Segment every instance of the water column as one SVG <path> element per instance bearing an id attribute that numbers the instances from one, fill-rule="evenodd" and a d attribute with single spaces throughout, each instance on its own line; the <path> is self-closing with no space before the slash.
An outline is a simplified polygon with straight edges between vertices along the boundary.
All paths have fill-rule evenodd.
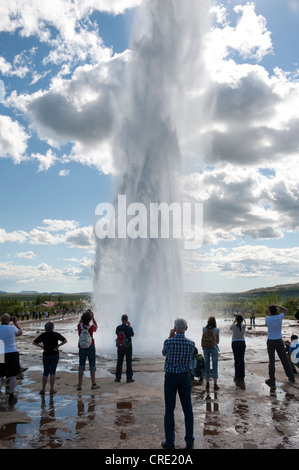
<path id="1" fill-rule="evenodd" d="M 159 353 L 176 317 L 184 316 L 183 303 L 183 286 L 181 260 L 183 241 L 172 237 L 173 224 L 170 210 L 169 227 L 169 237 L 152 237 L 150 231 L 152 221 L 150 205 L 163 203 L 169 207 L 174 203 L 182 204 L 181 184 L 182 170 L 182 159 L 177 124 L 182 132 L 187 97 L 194 80 L 200 80 L 200 76 L 193 76 L 200 71 L 201 40 L 206 27 L 209 8 L 209 2 L 205 0 L 147 0 L 136 12 L 131 41 L 131 59 L 128 63 L 123 85 L 123 93 L 119 103 L 119 131 L 114 143 L 115 166 L 118 170 L 114 191 L 115 195 L 113 202 L 117 212 L 117 204 L 120 195 L 125 196 L 127 206 L 137 203 L 146 207 L 146 222 L 143 218 L 143 228 L 133 221 L 140 214 L 132 212 L 127 222 L 131 221 L 133 232 L 121 230 L 114 239 L 97 240 L 96 273 L 94 300 L 98 311 L 99 323 L 108 328 L 102 345 L 107 338 L 109 328 L 113 333 L 122 313 L 127 313 L 135 331 L 134 346 L 135 353 Z M 110 297 L 101 293 L 106 280 L 102 267 L 110 265 L 109 276 L 114 276 L 113 283 L 114 291 Z"/>

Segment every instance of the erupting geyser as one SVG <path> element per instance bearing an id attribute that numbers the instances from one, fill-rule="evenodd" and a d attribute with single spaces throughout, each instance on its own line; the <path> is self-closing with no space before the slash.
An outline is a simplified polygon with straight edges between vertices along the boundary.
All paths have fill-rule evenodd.
<path id="1" fill-rule="evenodd" d="M 132 55 L 127 64 L 119 107 L 119 129 L 114 144 L 115 167 L 119 170 L 115 185 L 115 205 L 119 195 L 125 195 L 127 204 L 141 203 L 148 208 L 151 203 L 182 203 L 181 184 L 181 159 L 180 140 L 184 126 L 184 114 L 188 97 L 192 92 L 192 84 L 201 80 L 202 60 L 201 56 L 202 38 L 206 30 L 209 11 L 209 0 L 147 0 L 136 12 L 131 42 Z M 177 316 L 183 316 L 183 285 L 180 252 L 183 242 L 174 238 L 152 238 L 148 235 L 144 238 L 121 237 L 97 239 L 97 247 L 94 301 L 101 332 L 101 338 L 98 344 L 101 351 L 114 349 L 114 332 L 122 314 L 127 313 L 135 332 L 134 343 L 134 353 L 160 353 L 165 339 Z M 104 293 L 107 275 L 115 291 L 109 295 Z M 148 219 L 148 231 L 151 224 Z"/>

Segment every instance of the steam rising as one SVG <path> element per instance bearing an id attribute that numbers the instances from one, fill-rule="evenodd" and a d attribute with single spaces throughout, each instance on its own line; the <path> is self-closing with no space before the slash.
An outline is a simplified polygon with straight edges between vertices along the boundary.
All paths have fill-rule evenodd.
<path id="1" fill-rule="evenodd" d="M 115 167 L 119 170 L 115 183 L 115 196 L 113 202 L 116 206 L 117 195 L 126 195 L 128 205 L 137 201 L 148 207 L 150 203 L 170 203 L 182 201 L 180 182 L 182 171 L 182 161 L 180 149 L 180 141 L 189 116 L 184 117 L 184 104 L 192 90 L 192 85 L 201 80 L 202 68 L 202 38 L 207 26 L 209 2 L 194 0 L 147 0 L 136 12 L 131 42 L 132 57 L 127 66 L 123 94 L 119 103 L 119 131 L 114 143 Z M 135 332 L 134 343 L 134 353 L 159 353 L 175 318 L 184 315 L 182 271 L 180 257 L 181 247 L 177 239 L 126 238 L 97 240 L 96 270 L 94 296 L 98 321 L 102 335 L 99 345 L 102 351 L 114 348 L 114 332 L 122 314 L 127 313 Z M 113 295 L 105 295 L 107 279 L 114 288 Z M 198 113 L 203 112 L 199 105 Z"/>

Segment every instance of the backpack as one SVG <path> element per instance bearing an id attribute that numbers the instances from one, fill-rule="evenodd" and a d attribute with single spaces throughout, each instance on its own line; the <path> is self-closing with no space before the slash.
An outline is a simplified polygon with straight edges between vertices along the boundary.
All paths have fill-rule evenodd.
<path id="1" fill-rule="evenodd" d="M 204 348 L 208 349 L 212 349 L 214 348 L 216 344 L 215 335 L 212 327 L 206 327 L 206 328 L 203 332 L 201 342 L 201 347 Z"/>
<path id="2" fill-rule="evenodd" d="M 123 331 L 122 331 L 117 334 L 116 344 L 116 348 L 117 347 L 121 349 L 128 349 L 128 348 L 130 345 L 131 344 L 127 337 L 125 335 Z"/>
<path id="3" fill-rule="evenodd" d="M 92 343 L 92 339 L 90 334 L 89 333 L 89 327 L 84 327 L 84 325 L 81 325 L 81 332 L 79 338 L 79 347 L 83 349 L 87 349 Z"/>
<path id="4" fill-rule="evenodd" d="M 203 357 L 201 354 L 197 354 L 193 356 L 193 369 L 192 373 L 193 373 L 195 377 L 201 378 L 203 375 L 205 366 L 205 362 Z"/>

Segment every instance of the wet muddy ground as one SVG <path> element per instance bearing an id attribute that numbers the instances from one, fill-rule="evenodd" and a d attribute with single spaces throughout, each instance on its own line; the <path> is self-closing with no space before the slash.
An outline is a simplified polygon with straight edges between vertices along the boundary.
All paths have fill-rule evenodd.
<path id="1" fill-rule="evenodd" d="M 54 395 L 39 396 L 42 371 L 41 354 L 30 347 L 36 332 L 26 334 L 19 346 L 22 365 L 29 368 L 18 381 L 16 392 L 18 402 L 14 405 L 9 405 L 7 391 L 3 386 L 0 398 L 0 449 L 161 449 L 161 442 L 164 438 L 163 420 L 164 410 L 163 387 L 163 357 L 135 357 L 133 364 L 135 383 L 127 383 L 124 378 L 121 383 L 114 383 L 115 358 L 97 358 L 97 382 L 102 388 L 91 391 L 89 373 L 85 374 L 82 390 L 77 392 L 77 354 L 61 352 L 55 387 L 58 392 Z M 265 349 L 260 351 L 246 350 L 246 379 L 243 387 L 236 386 L 233 380 L 233 358 L 230 352 L 220 353 L 219 368 L 219 391 L 206 393 L 205 382 L 194 382 L 192 394 L 195 424 L 195 449 L 299 449 L 298 405 L 299 395 L 299 373 L 296 378 L 296 384 L 288 383 L 281 365 L 277 361 L 276 388 L 271 390 L 265 383 L 268 369 L 267 353 Z M 176 414 L 176 449 L 184 449 L 184 419 L 178 399 Z"/>

